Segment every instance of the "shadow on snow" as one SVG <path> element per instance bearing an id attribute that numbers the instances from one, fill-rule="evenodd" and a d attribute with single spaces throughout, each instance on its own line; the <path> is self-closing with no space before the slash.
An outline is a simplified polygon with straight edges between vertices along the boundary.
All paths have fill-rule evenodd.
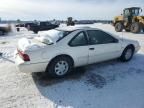
<path id="1" fill-rule="evenodd" d="M 75 107 L 79 106 L 79 103 L 83 103 L 85 104 L 87 103 L 82 101 L 84 100 L 89 101 L 89 105 L 94 104 L 89 100 L 87 99 L 88 94 L 92 91 L 95 91 L 92 93 L 98 93 L 96 92 L 100 90 L 105 88 L 104 87 L 110 84 L 115 82 L 116 80 L 123 79 L 127 79 L 125 78 L 129 76 L 140 75 L 144 75 L 144 71 L 143 67 L 144 61 L 144 55 L 142 54 L 136 54 L 132 60 L 130 62 L 122 63 L 117 60 L 113 60 L 95 64 L 88 66 L 75 69 L 72 73 L 68 75 L 63 78 L 51 78 L 47 76 L 43 75 L 39 73 L 35 74 L 32 74 L 32 76 L 36 85 L 38 89 L 42 95 L 55 103 L 55 104 L 64 106 L 71 105 Z"/>

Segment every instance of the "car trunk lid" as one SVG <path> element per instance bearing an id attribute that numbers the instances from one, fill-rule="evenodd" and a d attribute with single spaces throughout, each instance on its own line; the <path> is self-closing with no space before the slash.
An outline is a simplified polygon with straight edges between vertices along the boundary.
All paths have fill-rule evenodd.
<path id="1" fill-rule="evenodd" d="M 18 50 L 23 51 L 21 52 L 30 51 L 37 50 L 44 47 L 45 46 L 47 46 L 45 44 L 33 38 L 34 39 L 23 38 L 19 40 L 18 43 Z"/>

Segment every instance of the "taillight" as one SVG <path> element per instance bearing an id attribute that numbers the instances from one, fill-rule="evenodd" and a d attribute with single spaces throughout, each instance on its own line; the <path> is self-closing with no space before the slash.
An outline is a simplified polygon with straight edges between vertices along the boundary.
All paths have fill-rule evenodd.
<path id="1" fill-rule="evenodd" d="M 23 53 L 24 52 L 22 52 L 18 50 L 18 54 L 21 56 L 24 61 L 30 61 L 30 59 L 28 55 Z"/>

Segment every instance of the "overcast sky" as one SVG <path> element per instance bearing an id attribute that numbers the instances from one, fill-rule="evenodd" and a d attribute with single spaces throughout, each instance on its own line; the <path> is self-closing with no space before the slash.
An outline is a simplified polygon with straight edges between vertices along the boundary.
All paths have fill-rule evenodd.
<path id="1" fill-rule="evenodd" d="M 119 15 L 122 13 L 123 8 L 128 7 L 135 6 L 142 7 L 144 11 L 144 1 L 144 0 L 1 0 L 0 3 L 0 16 L 2 19 L 11 20 L 11 19 L 32 20 L 36 19 L 39 20 L 59 19 L 65 19 L 69 16 L 71 16 L 75 19 L 112 19 L 114 16 Z M 142 13 L 144 16 L 144 12 Z"/>

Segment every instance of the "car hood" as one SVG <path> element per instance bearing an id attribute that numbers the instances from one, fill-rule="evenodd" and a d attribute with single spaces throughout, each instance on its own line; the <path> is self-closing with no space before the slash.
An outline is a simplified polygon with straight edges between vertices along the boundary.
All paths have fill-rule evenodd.
<path id="1" fill-rule="evenodd" d="M 140 45 L 138 41 L 130 39 L 121 38 L 121 39 L 123 42 L 124 43 L 127 45 L 132 44 L 137 48 L 139 47 L 140 49 Z M 123 45 L 124 45 L 124 44 L 123 43 Z"/>
<path id="2" fill-rule="evenodd" d="M 131 39 L 124 38 L 120 37 L 121 41 L 122 39 L 124 43 L 125 42 L 128 43 L 126 42 L 131 43 L 138 43 L 138 41 Z"/>

